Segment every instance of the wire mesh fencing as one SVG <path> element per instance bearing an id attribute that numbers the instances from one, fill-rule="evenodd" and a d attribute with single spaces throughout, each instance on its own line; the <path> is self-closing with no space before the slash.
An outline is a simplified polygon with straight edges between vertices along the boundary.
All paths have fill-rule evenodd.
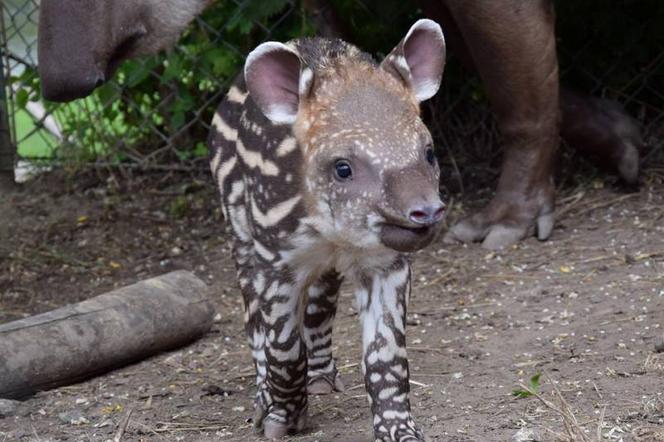
<path id="1" fill-rule="evenodd" d="M 37 32 L 39 0 L 2 0 L 2 31 L 0 38 L 11 136 L 20 158 L 84 166 L 150 169 L 190 170 L 206 169 L 207 151 L 205 142 L 213 111 L 240 69 L 247 53 L 261 42 L 269 39 L 282 41 L 317 32 L 303 2 L 292 0 L 218 0 L 189 27 L 176 47 L 166 54 L 125 62 L 114 78 L 89 97 L 65 105 L 41 101 L 37 67 Z M 664 44 L 659 36 L 664 28 L 664 9 L 657 0 L 604 2 L 593 0 L 585 3 L 557 1 L 559 53 L 563 80 L 586 92 L 617 100 L 641 123 L 647 146 L 643 153 L 648 160 L 661 157 L 664 134 Z M 470 77 L 451 61 L 448 65 L 443 90 L 429 107 L 434 133 L 455 155 L 444 159 L 448 167 L 457 168 L 455 162 L 483 161 L 487 165 L 496 155 L 497 136 L 479 80 Z M 419 12 L 416 2 L 341 0 L 333 2 L 347 26 L 353 29 L 357 45 L 377 52 L 394 44 Z M 616 33 L 616 24 L 621 24 L 622 33 Z M 597 15 L 597 7 L 606 12 Z"/>
<path id="2" fill-rule="evenodd" d="M 306 33 L 296 2 L 278 0 L 260 9 L 251 1 L 218 1 L 190 26 L 177 46 L 165 54 L 126 62 L 112 80 L 97 90 L 90 97 L 65 104 L 46 102 L 41 99 L 37 67 L 37 32 L 39 1 L 7 0 L 2 3 L 4 33 L 1 44 L 6 76 L 5 89 L 7 93 L 12 139 L 18 149 L 19 157 L 50 162 L 62 162 L 100 167 L 189 169 L 203 167 L 207 153 L 205 141 L 213 110 L 238 72 L 246 54 L 252 45 L 268 39 L 289 39 L 293 32 Z"/>

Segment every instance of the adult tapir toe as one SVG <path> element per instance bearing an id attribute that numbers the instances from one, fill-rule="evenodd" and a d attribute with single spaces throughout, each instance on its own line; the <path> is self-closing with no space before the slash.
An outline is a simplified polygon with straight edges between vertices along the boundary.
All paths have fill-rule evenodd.
<path id="1" fill-rule="evenodd" d="M 492 219 L 488 211 L 484 211 L 462 220 L 450 228 L 443 238 L 443 242 L 448 244 L 461 243 L 481 242 L 483 248 L 491 250 L 499 250 L 510 246 L 529 236 L 536 234 L 537 238 L 542 241 L 549 238 L 553 230 L 555 220 L 554 211 L 544 211 L 532 221 L 525 221 L 517 222 L 507 219 Z"/>

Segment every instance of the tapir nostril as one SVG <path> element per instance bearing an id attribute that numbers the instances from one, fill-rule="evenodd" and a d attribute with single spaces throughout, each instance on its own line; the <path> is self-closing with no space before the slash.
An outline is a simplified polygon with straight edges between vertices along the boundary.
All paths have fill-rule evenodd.
<path id="1" fill-rule="evenodd" d="M 428 226 L 436 223 L 440 221 L 444 213 L 445 207 L 443 203 L 438 203 L 438 204 L 419 207 L 410 211 L 409 215 L 409 219 L 413 222 L 419 224 Z"/>
<path id="2" fill-rule="evenodd" d="M 410 213 L 410 218 L 413 220 L 423 220 L 427 218 L 428 216 L 426 212 L 421 210 L 415 210 Z"/>

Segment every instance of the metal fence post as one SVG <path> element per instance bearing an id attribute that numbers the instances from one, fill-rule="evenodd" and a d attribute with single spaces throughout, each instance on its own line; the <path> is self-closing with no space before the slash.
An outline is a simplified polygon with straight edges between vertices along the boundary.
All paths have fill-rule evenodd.
<path id="1" fill-rule="evenodd" d="M 5 76 L 5 57 L 7 53 L 7 42 L 5 38 L 4 25 L 4 8 L 0 8 L 0 39 L 1 37 L 0 46 L 1 51 L 0 56 L 0 188 L 6 187 L 14 184 L 14 173 L 16 152 L 16 148 L 12 141 L 10 132 L 8 106 L 6 91 Z"/>

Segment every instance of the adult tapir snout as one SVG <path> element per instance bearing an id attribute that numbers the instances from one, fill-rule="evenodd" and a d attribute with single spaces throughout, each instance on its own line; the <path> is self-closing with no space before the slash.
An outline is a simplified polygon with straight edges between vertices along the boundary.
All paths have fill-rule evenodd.
<path id="1" fill-rule="evenodd" d="M 41 0 L 38 42 L 39 73 L 42 85 L 42 94 L 46 99 L 54 101 L 68 101 L 86 96 L 112 76 L 120 63 L 125 59 L 132 57 L 148 33 L 146 22 L 152 18 L 150 14 L 155 12 L 145 1 L 105 0 Z"/>
<path id="2" fill-rule="evenodd" d="M 172 45 L 189 22 L 209 4 L 211 0 L 41 0 L 38 43 L 39 61 L 39 71 L 44 99 L 55 101 L 68 101 L 89 95 L 94 89 L 110 79 L 121 62 L 137 56 L 153 54 Z"/>
<path id="3" fill-rule="evenodd" d="M 99 58 L 102 54 L 99 46 L 104 37 L 105 28 L 100 21 L 101 17 L 98 2 L 94 0 L 41 0 L 38 39 L 38 67 L 41 81 L 43 98 L 54 101 L 67 101 L 89 95 L 93 89 L 105 81 L 105 67 Z"/>

